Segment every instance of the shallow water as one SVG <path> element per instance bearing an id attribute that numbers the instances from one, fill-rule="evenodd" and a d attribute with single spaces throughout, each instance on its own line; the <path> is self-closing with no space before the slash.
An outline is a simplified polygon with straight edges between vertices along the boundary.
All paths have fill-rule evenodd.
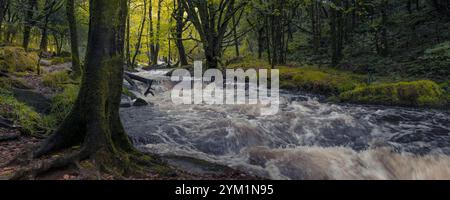
<path id="1" fill-rule="evenodd" d="M 135 145 L 146 151 L 166 155 L 189 156 L 223 164 L 260 176 L 276 179 L 450 179 L 450 112 L 444 111 L 376 106 L 343 105 L 324 103 L 311 95 L 282 92 L 280 112 L 273 116 L 259 116 L 259 105 L 174 105 L 170 99 L 170 88 L 173 84 L 163 76 L 167 71 L 162 70 L 150 72 L 141 72 L 140 75 L 161 80 L 155 85 L 156 97 L 144 97 L 154 106 L 125 108 L 121 109 L 122 120 Z"/>

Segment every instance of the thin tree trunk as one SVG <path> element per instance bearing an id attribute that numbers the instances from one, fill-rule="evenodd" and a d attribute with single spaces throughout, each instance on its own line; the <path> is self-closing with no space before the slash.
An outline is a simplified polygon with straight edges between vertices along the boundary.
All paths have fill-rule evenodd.
<path id="1" fill-rule="evenodd" d="M 147 9 L 147 0 L 145 0 L 143 1 L 144 5 L 144 13 L 142 21 L 139 32 L 138 36 L 138 40 L 135 46 L 135 53 L 132 59 L 131 63 L 131 67 L 134 68 L 136 64 L 136 59 L 138 54 L 140 54 L 140 51 L 142 44 L 141 45 L 143 33 L 146 21 Z"/>
<path id="2" fill-rule="evenodd" d="M 382 3 L 381 13 L 382 13 L 381 38 L 381 55 L 384 56 L 388 56 L 389 54 L 388 31 L 387 27 L 388 19 L 388 9 L 389 1 L 387 0 L 383 0 Z"/>
<path id="3" fill-rule="evenodd" d="M 130 25 L 131 27 L 130 20 L 131 17 L 130 12 L 130 8 L 131 0 L 128 0 L 127 3 L 127 7 L 128 11 L 126 25 L 126 53 L 126 59 L 127 67 L 131 67 L 131 53 L 130 46 L 131 48 L 130 39 Z"/>
<path id="4" fill-rule="evenodd" d="M 158 0 L 158 6 L 157 17 L 156 34 L 154 50 L 152 55 L 153 57 L 152 62 L 155 64 L 159 63 L 158 62 L 159 53 L 160 49 L 161 25 L 161 14 L 162 4 L 162 0 Z"/>
<path id="5" fill-rule="evenodd" d="M 236 57 L 239 57 L 240 56 L 239 47 L 239 42 L 237 32 L 236 15 L 233 15 L 232 19 L 233 27 L 233 36 L 235 49 L 235 53 Z"/>

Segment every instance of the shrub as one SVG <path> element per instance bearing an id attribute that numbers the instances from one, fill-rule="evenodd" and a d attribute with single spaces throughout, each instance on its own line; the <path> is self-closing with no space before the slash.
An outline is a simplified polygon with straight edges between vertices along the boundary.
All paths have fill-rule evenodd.
<path id="1" fill-rule="evenodd" d="M 441 88 L 443 89 L 445 93 L 444 95 L 446 96 L 446 101 L 447 99 L 448 104 L 450 104 L 450 80 L 447 80 L 447 81 L 440 84 Z"/>
<path id="2" fill-rule="evenodd" d="M 450 75 L 450 42 L 445 42 L 435 46 L 432 48 L 425 50 L 423 56 L 419 58 L 421 62 L 417 65 L 415 65 L 409 69 L 409 73 L 417 75 L 429 77 L 433 77 L 448 78 Z"/>
<path id="3" fill-rule="evenodd" d="M 377 84 L 359 87 L 351 91 L 345 92 L 340 95 L 340 100 L 352 102 L 356 103 L 389 105 L 410 106 L 440 107 L 445 105 L 446 101 L 444 96 L 444 92 L 435 82 L 427 80 L 422 80 L 418 81 L 408 82 L 391 83 Z"/>

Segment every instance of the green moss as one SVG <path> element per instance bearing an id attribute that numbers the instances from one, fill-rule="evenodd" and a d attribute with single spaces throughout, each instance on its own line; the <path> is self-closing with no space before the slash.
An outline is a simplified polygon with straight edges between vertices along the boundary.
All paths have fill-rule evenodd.
<path id="1" fill-rule="evenodd" d="M 444 92 L 435 82 L 427 80 L 421 80 L 419 81 L 407 82 L 391 83 L 377 84 L 359 87 L 351 91 L 345 92 L 340 95 L 340 100 L 345 101 L 358 103 L 371 104 L 393 105 L 406 106 L 442 107 L 447 103 L 444 96 Z"/>
<path id="2" fill-rule="evenodd" d="M 62 88 L 62 85 L 71 81 L 70 77 L 67 71 L 60 71 L 58 72 L 51 73 L 49 74 L 45 74 L 43 78 L 43 84 L 48 87 L 50 87 L 56 89 Z"/>
<path id="3" fill-rule="evenodd" d="M 49 115 L 45 117 L 45 121 L 49 130 L 53 129 L 57 127 L 66 117 L 70 112 L 77 98 L 79 90 L 79 87 L 75 85 L 68 85 L 64 88 L 63 92 L 58 94 L 53 97 L 52 102 L 51 111 Z"/>
<path id="4" fill-rule="evenodd" d="M 33 71 L 37 68 L 38 57 L 36 53 L 28 52 L 26 52 L 23 48 L 19 47 L 0 47 L 0 71 L 11 72 L 18 72 Z"/>
<path id="5" fill-rule="evenodd" d="M 16 125 L 20 126 L 22 131 L 27 134 L 34 134 L 38 131 L 42 130 L 43 120 L 41 116 L 33 109 L 25 104 L 20 102 L 16 99 L 10 94 L 4 93 L 0 93 L 0 116 L 15 121 Z"/>
<path id="6" fill-rule="evenodd" d="M 308 66 L 306 67 L 301 67 L 297 68 L 289 67 L 279 67 L 280 71 L 280 87 L 284 89 L 298 89 L 310 92 L 328 95 L 333 95 L 337 94 L 354 89 L 358 86 L 364 85 L 363 81 L 365 78 L 364 76 L 336 70 L 324 68 L 320 68 L 313 66 Z"/>

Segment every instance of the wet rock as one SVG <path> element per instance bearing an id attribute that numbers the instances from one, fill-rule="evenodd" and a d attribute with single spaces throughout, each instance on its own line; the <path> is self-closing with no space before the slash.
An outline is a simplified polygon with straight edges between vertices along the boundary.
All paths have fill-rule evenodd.
<path id="1" fill-rule="evenodd" d="M 132 106 L 131 104 L 127 102 L 124 102 L 120 104 L 120 107 L 123 108 L 128 108 Z"/>
<path id="2" fill-rule="evenodd" d="M 136 99 L 136 100 L 133 104 L 133 106 L 139 107 L 143 106 L 147 106 L 150 104 L 144 100 L 140 98 Z"/>

